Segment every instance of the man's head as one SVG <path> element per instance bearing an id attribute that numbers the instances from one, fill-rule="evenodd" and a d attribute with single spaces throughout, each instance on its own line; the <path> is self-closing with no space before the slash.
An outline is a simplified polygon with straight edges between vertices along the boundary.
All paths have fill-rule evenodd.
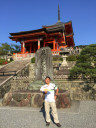
<path id="1" fill-rule="evenodd" d="M 46 76 L 45 81 L 46 84 L 49 84 L 50 82 L 50 77 L 48 76 Z"/>

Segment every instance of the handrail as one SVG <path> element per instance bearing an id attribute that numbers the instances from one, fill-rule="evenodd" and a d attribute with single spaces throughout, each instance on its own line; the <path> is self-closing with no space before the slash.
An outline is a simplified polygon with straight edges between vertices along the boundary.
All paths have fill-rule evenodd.
<path id="1" fill-rule="evenodd" d="M 3 74 L 3 77 L 5 73 L 14 72 L 16 73 L 14 74 L 15 76 L 17 71 L 1 71 L 0 73 L 4 73 Z M 11 75 L 10 73 L 9 75 Z M 1 74 L 0 75 L 1 77 Z"/>

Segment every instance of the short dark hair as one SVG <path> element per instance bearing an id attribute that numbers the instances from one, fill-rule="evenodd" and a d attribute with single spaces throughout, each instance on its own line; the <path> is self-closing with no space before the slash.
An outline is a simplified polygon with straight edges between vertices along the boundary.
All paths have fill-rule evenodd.
<path id="1" fill-rule="evenodd" d="M 49 78 L 50 80 L 52 79 L 48 76 L 47 75 L 45 79 Z"/>

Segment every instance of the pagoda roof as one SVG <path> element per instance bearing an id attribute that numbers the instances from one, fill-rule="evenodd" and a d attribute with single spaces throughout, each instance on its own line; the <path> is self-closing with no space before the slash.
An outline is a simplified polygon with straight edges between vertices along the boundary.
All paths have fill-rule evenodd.
<path id="1" fill-rule="evenodd" d="M 8 33 L 12 36 L 21 35 L 26 34 L 40 32 L 50 33 L 54 32 L 52 33 L 57 32 L 63 31 L 62 32 L 65 30 L 65 24 L 72 22 L 70 21 L 65 23 L 63 22 L 58 22 L 55 24 L 47 26 L 42 26 L 42 28 L 40 29 L 32 30 L 28 31 L 24 31 L 13 33 Z"/>
<path id="2" fill-rule="evenodd" d="M 60 26 L 65 24 L 66 23 L 59 21 L 61 22 L 54 23 L 56 24 L 49 25 L 45 26 L 47 25 L 41 27 L 43 27 L 43 28 L 56 26 Z"/>
<path id="3" fill-rule="evenodd" d="M 13 33 L 9 33 L 11 36 L 20 35 L 31 33 L 40 32 L 47 30 L 45 28 L 41 28 L 41 29 L 32 30 L 28 31 L 24 31 Z"/>

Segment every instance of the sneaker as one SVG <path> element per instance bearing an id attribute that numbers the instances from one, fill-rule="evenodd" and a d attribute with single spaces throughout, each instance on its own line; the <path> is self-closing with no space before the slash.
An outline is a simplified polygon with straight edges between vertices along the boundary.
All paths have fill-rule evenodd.
<path id="1" fill-rule="evenodd" d="M 46 122 L 46 126 L 49 126 L 50 124 L 50 122 Z"/>
<path id="2" fill-rule="evenodd" d="M 61 127 L 61 124 L 59 123 L 54 123 L 59 127 Z"/>

